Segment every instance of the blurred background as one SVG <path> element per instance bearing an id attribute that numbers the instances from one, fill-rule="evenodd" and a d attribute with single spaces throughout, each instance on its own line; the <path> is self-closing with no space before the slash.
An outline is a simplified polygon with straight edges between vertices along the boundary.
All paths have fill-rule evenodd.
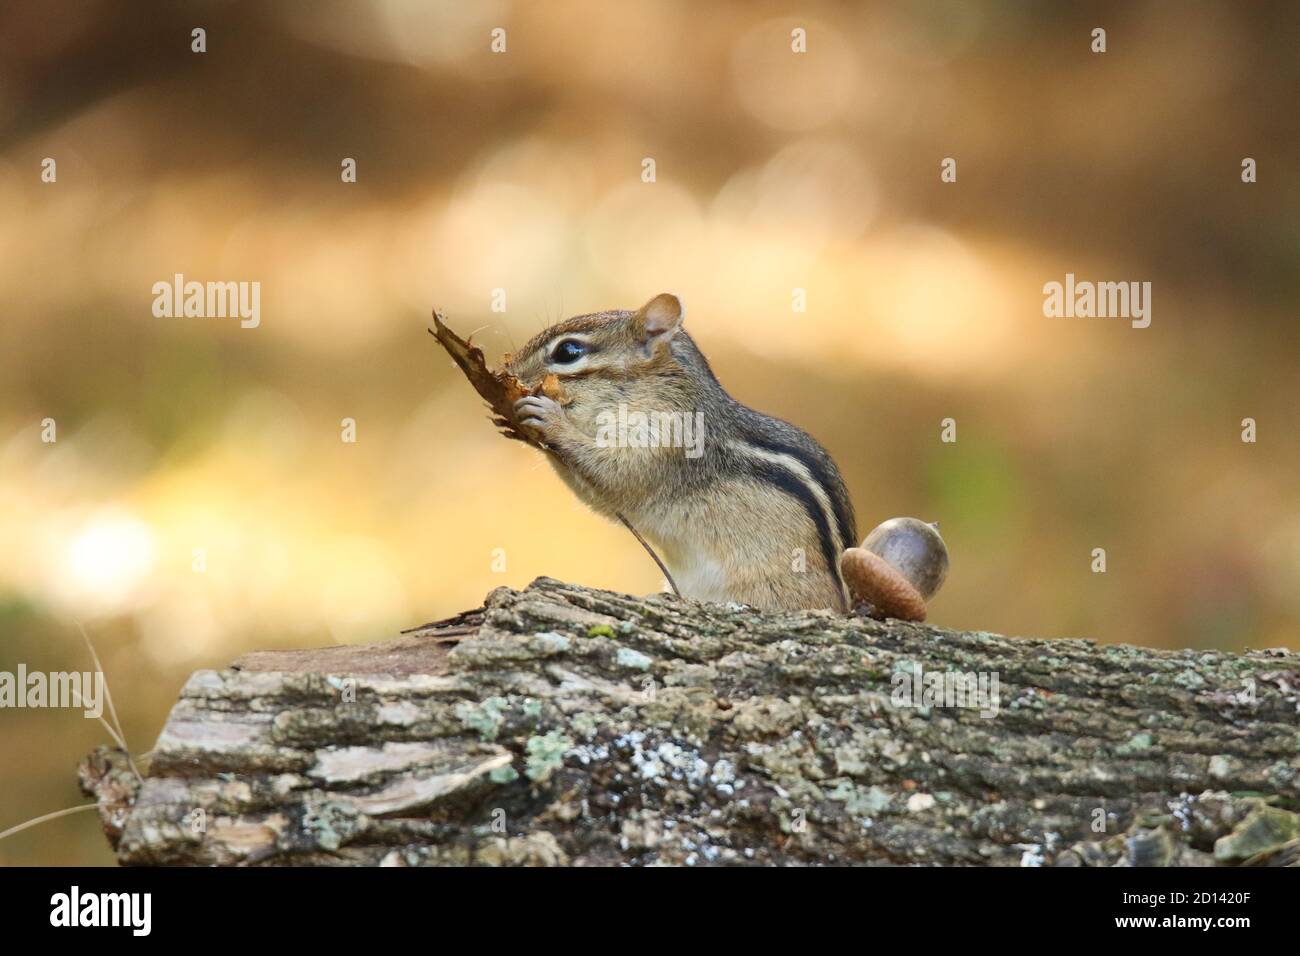
<path id="1" fill-rule="evenodd" d="M 370 641 L 477 604 L 493 586 L 522 587 L 539 574 L 640 594 L 660 588 L 661 576 L 631 537 L 584 510 L 532 450 L 497 436 L 476 396 L 424 331 L 435 304 L 495 359 L 561 316 L 639 305 L 662 290 L 682 296 L 689 328 L 737 399 L 806 427 L 844 468 L 863 532 L 895 514 L 942 521 L 954 568 L 930 615 L 940 626 L 1179 648 L 1300 647 L 1297 395 L 1300 222 L 1296 110 L 1300 8 L 1280 4 L 963 2 L 774 5 L 734 2 L 232 2 L 141 4 L 77 0 L 0 6 L 0 670 L 90 670 L 77 621 L 95 641 L 132 749 L 148 750 L 187 675 L 253 649 Z M 74 710 L 0 710 L 0 828 L 79 802 L 74 766 L 106 734 Z M 1070 272 L 1082 279 L 1152 282 L 1152 326 L 1136 331 L 1123 319 L 1045 319 L 1042 286 Z M 261 320 L 154 317 L 152 286 L 179 273 L 191 280 L 261 282 Z M 0 863 L 111 863 L 93 814 L 79 814 L 0 841 Z M 1243 157 L 1258 161 L 1258 184 L 1240 181 Z M 1108 53 L 1090 52 L 1093 27 L 1106 28 Z M 957 159 L 957 183 L 939 181 L 944 157 Z M 1244 417 L 1258 421 L 1258 443 L 1241 442 Z M 193 28 L 206 29 L 207 53 L 190 52 Z M 807 30 L 807 54 L 791 53 L 794 28 Z M 57 183 L 41 182 L 43 158 L 57 160 Z M 946 417 L 957 420 L 957 443 L 939 441 Z M 1107 549 L 1107 573 L 1090 571 L 1096 547 Z M 495 27 L 506 29 L 506 53 L 490 52 Z M 341 441 L 342 419 L 356 420 L 356 443 Z M 807 312 L 791 311 L 794 288 L 806 289 Z M 357 160 L 357 182 L 340 182 L 347 157 Z M 55 419 L 57 442 L 42 442 L 43 419 Z M 506 312 L 491 311 L 493 289 L 506 290 Z M 656 182 L 641 181 L 644 158 L 656 160 Z"/>

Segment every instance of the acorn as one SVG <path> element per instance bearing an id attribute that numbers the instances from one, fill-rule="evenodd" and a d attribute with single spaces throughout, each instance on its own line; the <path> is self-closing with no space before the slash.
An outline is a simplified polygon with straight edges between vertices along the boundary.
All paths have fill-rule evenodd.
<path id="1" fill-rule="evenodd" d="M 939 533 L 937 524 L 930 524 L 915 518 L 892 518 L 877 527 L 867 536 L 860 548 L 847 548 L 841 559 L 841 568 L 844 578 L 855 601 L 869 603 L 885 616 L 910 621 L 923 621 L 926 616 L 926 601 L 938 591 L 946 577 L 949 561 L 946 547 Z"/>

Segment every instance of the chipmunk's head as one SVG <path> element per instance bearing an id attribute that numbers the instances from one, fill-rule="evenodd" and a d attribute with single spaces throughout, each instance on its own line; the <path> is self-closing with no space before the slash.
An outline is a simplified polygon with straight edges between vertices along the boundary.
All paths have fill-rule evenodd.
<path id="1" fill-rule="evenodd" d="M 681 303 L 675 295 L 662 292 L 636 311 L 613 311 L 574 317 L 555 324 L 537 335 L 507 361 L 506 367 L 527 386 L 535 387 L 549 374 L 557 375 L 567 392 L 581 391 L 584 382 L 626 378 L 647 373 L 669 374 L 678 366 L 671 347 L 682 328 L 683 314 Z"/>

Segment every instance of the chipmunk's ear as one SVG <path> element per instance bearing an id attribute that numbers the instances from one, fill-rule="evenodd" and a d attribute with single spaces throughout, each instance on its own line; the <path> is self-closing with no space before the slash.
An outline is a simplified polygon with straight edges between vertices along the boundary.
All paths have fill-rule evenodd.
<path id="1" fill-rule="evenodd" d="M 645 354 L 652 355 L 661 343 L 669 341 L 682 326 L 684 316 L 681 302 L 675 295 L 668 293 L 661 293 L 645 304 L 635 315 L 635 321 Z"/>

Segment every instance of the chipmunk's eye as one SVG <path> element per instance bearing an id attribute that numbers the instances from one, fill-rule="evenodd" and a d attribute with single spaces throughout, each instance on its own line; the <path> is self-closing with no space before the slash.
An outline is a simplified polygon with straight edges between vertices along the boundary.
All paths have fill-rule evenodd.
<path id="1" fill-rule="evenodd" d="M 551 361 L 561 364 L 568 364 L 574 362 L 587 353 L 587 346 L 578 340 L 566 339 L 557 344 L 552 352 Z"/>

